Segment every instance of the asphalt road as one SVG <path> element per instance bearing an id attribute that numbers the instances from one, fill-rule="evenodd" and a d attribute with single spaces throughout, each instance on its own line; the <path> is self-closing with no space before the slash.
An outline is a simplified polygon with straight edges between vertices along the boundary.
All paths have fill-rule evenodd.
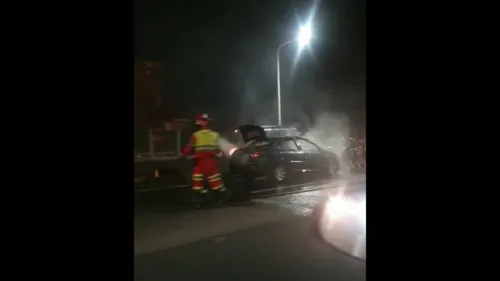
<path id="1" fill-rule="evenodd" d="M 365 263 L 353 259 L 323 242 L 313 230 L 313 222 L 309 214 L 326 191 L 322 190 L 254 200 L 254 205 L 235 206 L 204 210 L 193 210 L 186 206 L 173 207 L 169 204 L 161 204 L 162 200 L 158 199 L 158 206 L 136 205 L 134 247 L 134 280 L 196 280 L 200 279 L 217 280 L 311 280 L 365 280 Z M 337 181 L 327 186 L 333 189 L 346 183 Z"/>

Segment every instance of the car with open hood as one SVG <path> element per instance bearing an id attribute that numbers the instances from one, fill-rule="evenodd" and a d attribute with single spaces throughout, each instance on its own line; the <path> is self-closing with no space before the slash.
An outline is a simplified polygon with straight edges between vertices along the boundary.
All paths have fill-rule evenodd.
<path id="1" fill-rule="evenodd" d="M 231 158 L 230 168 L 231 174 L 248 178 L 260 180 L 265 180 L 270 183 L 287 183 L 308 174 L 314 174 L 328 176 L 336 176 L 340 168 L 339 157 L 334 153 L 322 147 L 316 143 L 308 139 L 290 131 L 277 135 L 269 136 L 264 126 L 252 125 L 242 125 L 234 132 L 239 135 L 238 149 L 233 154 Z M 278 131 L 275 127 L 272 131 Z"/>

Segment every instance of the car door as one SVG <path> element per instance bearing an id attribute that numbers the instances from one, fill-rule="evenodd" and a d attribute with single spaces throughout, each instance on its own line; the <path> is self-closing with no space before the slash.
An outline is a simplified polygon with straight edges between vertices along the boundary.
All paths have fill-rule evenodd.
<path id="1" fill-rule="evenodd" d="M 305 168 L 304 169 L 309 172 L 325 171 L 328 167 L 329 163 L 327 157 L 321 154 L 320 148 L 314 143 L 303 138 L 296 138 L 297 145 L 304 156 L 305 160 L 303 164 Z"/>
<path id="2" fill-rule="evenodd" d="M 282 162 L 290 172 L 300 172 L 304 169 L 305 165 L 304 166 L 305 159 L 302 152 L 298 148 L 293 138 L 280 138 L 279 140 L 282 149 L 280 153 Z"/>
<path id="3" fill-rule="evenodd" d="M 265 172 L 271 170 L 269 169 L 274 169 L 278 164 L 282 164 L 283 160 L 284 162 L 284 158 L 282 155 L 282 149 L 280 143 L 278 139 L 269 139 L 269 144 L 266 153 L 263 155 L 265 159 L 265 163 L 264 164 L 261 168 L 263 174 L 269 174 Z"/>

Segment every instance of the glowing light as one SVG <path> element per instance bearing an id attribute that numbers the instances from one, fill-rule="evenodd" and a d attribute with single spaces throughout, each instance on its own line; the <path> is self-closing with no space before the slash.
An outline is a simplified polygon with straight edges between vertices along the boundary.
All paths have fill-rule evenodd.
<path id="1" fill-rule="evenodd" d="M 341 196 L 332 196 L 328 201 L 325 207 L 325 214 L 329 220 L 336 220 L 347 216 L 354 215 L 359 219 L 365 221 L 366 213 L 366 203 L 365 199 L 362 203 L 358 203 L 348 200 Z"/>
<path id="2" fill-rule="evenodd" d="M 359 218 L 364 222 L 366 222 L 366 200 L 364 200 L 360 205 L 358 209 L 357 210 L 356 214 L 358 218 Z"/>
<path id="3" fill-rule="evenodd" d="M 312 30 L 310 24 L 305 24 L 307 25 L 302 26 L 299 31 L 298 38 L 299 47 L 301 48 L 309 44 L 310 41 L 312 37 Z"/>

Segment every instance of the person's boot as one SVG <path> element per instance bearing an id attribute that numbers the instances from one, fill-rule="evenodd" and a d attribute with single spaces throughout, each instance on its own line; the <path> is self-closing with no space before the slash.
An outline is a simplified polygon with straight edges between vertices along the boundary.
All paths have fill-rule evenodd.
<path id="1" fill-rule="evenodd" d="M 204 190 L 196 191 L 195 196 L 195 200 L 194 205 L 196 209 L 200 209 L 203 208 L 205 201 L 205 199 L 207 191 L 206 189 L 202 189 Z"/>
<path id="2" fill-rule="evenodd" d="M 226 193 L 226 189 L 227 188 L 223 187 L 222 188 L 216 191 L 214 195 L 215 196 L 214 200 L 215 206 L 219 206 L 223 205 L 226 198 L 225 197 Z"/>

